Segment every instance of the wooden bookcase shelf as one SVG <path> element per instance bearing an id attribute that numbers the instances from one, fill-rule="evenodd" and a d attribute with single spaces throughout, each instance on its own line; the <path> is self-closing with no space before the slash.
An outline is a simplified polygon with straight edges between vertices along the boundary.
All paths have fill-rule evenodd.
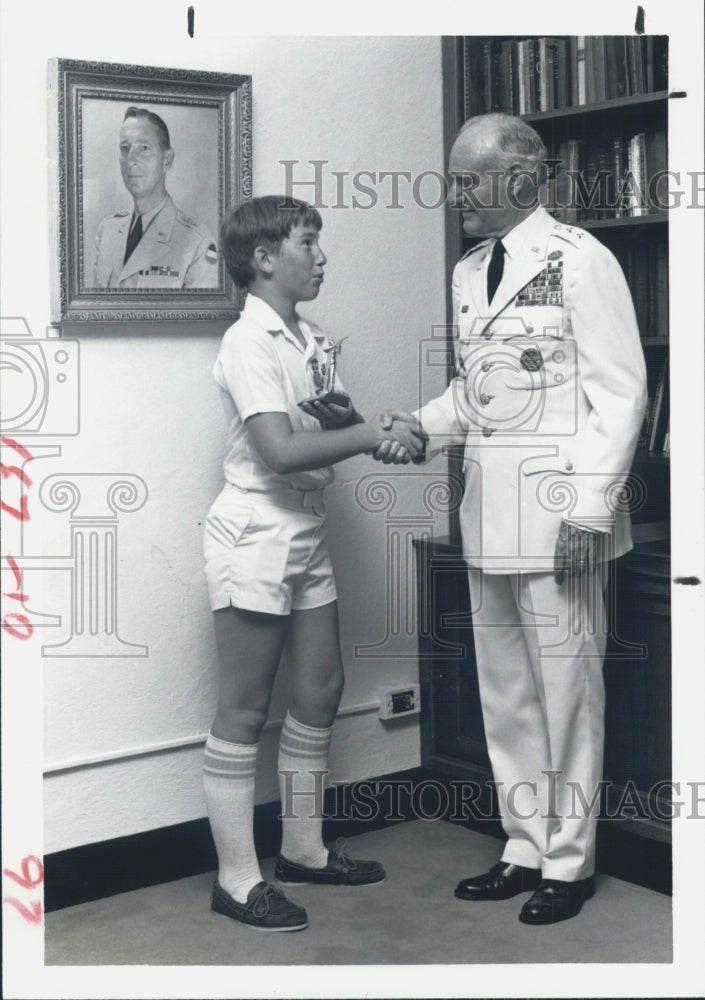
<path id="1" fill-rule="evenodd" d="M 625 230 L 650 226 L 657 226 L 668 227 L 668 216 L 666 212 L 659 211 L 640 216 L 604 219 L 586 219 L 579 222 L 580 227 L 590 231 L 604 229 Z"/>
<path id="2" fill-rule="evenodd" d="M 583 116 L 589 116 L 597 114 L 605 114 L 614 119 L 621 118 L 623 112 L 633 121 L 635 117 L 639 115 L 639 109 L 643 108 L 647 114 L 653 114 L 656 106 L 663 105 L 664 114 L 668 95 L 667 91 L 660 91 L 655 93 L 637 94 L 628 97 L 618 98 L 607 101 L 581 105 L 576 105 L 539 112 L 528 113 L 523 116 L 525 120 L 535 126 L 540 125 L 545 122 L 556 122 L 564 120 L 569 120 L 573 124 Z"/>

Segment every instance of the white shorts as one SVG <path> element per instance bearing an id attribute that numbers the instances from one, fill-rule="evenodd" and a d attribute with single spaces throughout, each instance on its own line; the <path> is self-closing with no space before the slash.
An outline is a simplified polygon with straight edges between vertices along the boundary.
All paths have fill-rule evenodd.
<path id="1" fill-rule="evenodd" d="M 205 568 L 212 611 L 229 606 L 271 614 L 286 615 L 293 610 L 311 609 L 328 604 L 337 598 L 332 566 L 325 542 L 326 525 L 322 491 L 305 492 L 294 490 L 282 490 L 272 493 L 245 491 L 227 483 L 207 514 L 204 535 Z"/>

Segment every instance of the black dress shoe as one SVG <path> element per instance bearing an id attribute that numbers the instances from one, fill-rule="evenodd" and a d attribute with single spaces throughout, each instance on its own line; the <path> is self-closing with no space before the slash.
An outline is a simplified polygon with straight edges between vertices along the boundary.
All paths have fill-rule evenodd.
<path id="1" fill-rule="evenodd" d="M 541 870 L 523 867 L 518 865 L 499 862 L 486 873 L 482 875 L 465 879 L 458 884 L 455 890 L 455 895 L 461 899 L 478 901 L 507 899 L 523 892 L 537 889 L 541 881 Z"/>
<path id="2" fill-rule="evenodd" d="M 578 914 L 584 902 L 595 894 L 595 884 L 594 875 L 585 879 L 573 882 L 549 879 L 544 879 L 534 894 L 524 905 L 519 916 L 521 922 L 538 925 L 550 924 L 568 919 Z"/>

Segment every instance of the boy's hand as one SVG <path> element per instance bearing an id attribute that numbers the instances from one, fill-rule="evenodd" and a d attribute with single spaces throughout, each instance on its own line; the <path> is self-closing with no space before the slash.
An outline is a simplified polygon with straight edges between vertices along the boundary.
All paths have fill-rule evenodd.
<path id="1" fill-rule="evenodd" d="M 378 416 L 376 420 L 385 434 L 385 440 L 372 452 L 373 458 L 386 464 L 407 464 L 412 461 L 417 462 L 423 460 L 427 436 L 416 419 L 409 414 L 402 411 L 386 411 Z"/>
<path id="2" fill-rule="evenodd" d="M 355 412 L 351 398 L 342 393 L 336 392 L 334 398 L 316 397 L 303 401 L 298 405 L 304 412 L 318 420 L 325 430 L 335 429 L 346 425 L 352 418 Z"/>
<path id="3" fill-rule="evenodd" d="M 425 446 L 428 436 L 424 431 L 416 417 L 404 411 L 393 410 L 383 412 L 379 417 L 381 425 L 385 430 L 392 430 L 395 422 L 401 425 L 405 424 L 412 433 L 416 453 L 412 455 L 406 445 L 400 440 L 387 439 L 379 445 L 372 454 L 373 458 L 386 464 L 407 464 L 411 461 L 418 463 L 424 461 Z"/>

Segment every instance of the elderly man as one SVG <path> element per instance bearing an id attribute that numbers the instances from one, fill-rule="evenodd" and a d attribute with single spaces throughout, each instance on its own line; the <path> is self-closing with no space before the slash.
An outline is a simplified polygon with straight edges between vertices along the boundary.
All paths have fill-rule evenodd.
<path id="1" fill-rule="evenodd" d="M 629 515 L 624 502 L 624 486 L 639 435 L 646 400 L 644 360 L 629 290 L 615 257 L 587 232 L 555 221 L 538 203 L 539 174 L 546 151 L 537 133 L 523 121 L 500 113 L 471 118 L 462 128 L 450 152 L 451 197 L 468 236 L 483 238 L 455 267 L 452 286 L 457 374 L 444 394 L 424 405 L 417 415 L 429 436 L 428 456 L 446 442 L 464 443 L 465 491 L 460 513 L 464 558 L 468 566 L 475 649 L 485 730 L 507 842 L 500 860 L 489 872 L 461 880 L 455 894 L 465 900 L 500 900 L 534 889 L 519 915 L 524 924 L 546 924 L 574 917 L 594 892 L 596 814 L 603 753 L 604 690 L 602 672 L 605 643 L 603 581 L 607 561 L 631 548 Z"/>
<path id="2" fill-rule="evenodd" d="M 166 189 L 166 175 L 174 160 L 168 129 L 161 117 L 146 109 L 128 107 L 120 133 L 119 152 L 122 179 L 134 202 L 133 209 L 120 211 L 102 221 L 97 233 L 94 274 L 94 288 L 133 288 L 157 290 L 218 287 L 220 282 L 216 244 L 206 229 L 176 206 Z"/>

